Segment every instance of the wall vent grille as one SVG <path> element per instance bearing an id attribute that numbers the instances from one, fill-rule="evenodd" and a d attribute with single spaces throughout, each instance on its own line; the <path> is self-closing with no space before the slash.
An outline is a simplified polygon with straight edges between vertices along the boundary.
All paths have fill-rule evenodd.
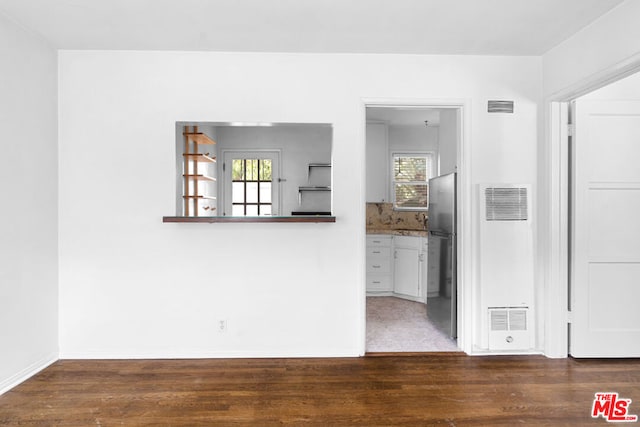
<path id="1" fill-rule="evenodd" d="M 488 100 L 488 113 L 514 113 L 514 101 L 496 100 Z"/>
<path id="2" fill-rule="evenodd" d="M 512 308 L 498 309 L 494 308 L 490 310 L 490 331 L 527 331 L 527 308 Z"/>
<path id="3" fill-rule="evenodd" d="M 524 221 L 528 220 L 528 196 L 527 188 L 511 187 L 506 188 L 496 187 L 487 187 L 485 191 L 486 221 Z"/>

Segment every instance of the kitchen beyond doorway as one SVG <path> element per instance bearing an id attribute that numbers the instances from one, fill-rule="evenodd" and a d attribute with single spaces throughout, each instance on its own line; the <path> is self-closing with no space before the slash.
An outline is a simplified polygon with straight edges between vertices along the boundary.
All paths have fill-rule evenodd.
<path id="1" fill-rule="evenodd" d="M 445 104 L 441 106 L 412 105 L 408 106 L 366 104 L 366 205 L 367 259 L 366 337 L 365 352 L 441 352 L 460 351 L 463 342 L 452 339 L 427 317 L 428 308 L 427 299 L 438 295 L 438 288 L 428 289 L 427 282 L 428 223 L 427 184 L 430 178 L 455 172 L 462 163 L 462 105 Z M 465 332 L 459 329 L 458 337 Z"/>
<path id="2" fill-rule="evenodd" d="M 457 346 L 456 341 L 447 336 L 435 327 L 425 314 L 425 304 L 394 297 L 367 297 L 367 310 L 366 317 L 367 323 L 366 352 L 453 352 L 460 351 Z"/>

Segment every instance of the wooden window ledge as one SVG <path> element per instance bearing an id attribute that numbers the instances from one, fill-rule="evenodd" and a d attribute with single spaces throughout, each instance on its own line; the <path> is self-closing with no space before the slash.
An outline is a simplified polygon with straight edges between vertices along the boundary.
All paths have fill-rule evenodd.
<path id="1" fill-rule="evenodd" d="M 336 216 L 274 216 L 252 217 L 222 216 L 200 217 L 166 216 L 163 219 L 163 223 L 332 223 L 336 222 Z"/>

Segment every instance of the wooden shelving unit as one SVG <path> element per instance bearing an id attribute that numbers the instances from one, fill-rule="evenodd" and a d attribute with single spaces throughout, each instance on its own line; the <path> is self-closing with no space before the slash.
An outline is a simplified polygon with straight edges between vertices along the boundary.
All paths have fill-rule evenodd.
<path id="1" fill-rule="evenodd" d="M 199 165 L 203 163 L 216 163 L 216 157 L 208 155 L 210 153 L 199 153 L 199 146 L 204 145 L 214 145 L 216 142 L 203 133 L 198 131 L 198 126 L 184 126 L 183 130 L 184 142 L 184 150 L 183 154 L 184 164 L 184 173 L 183 175 L 184 187 L 183 197 L 184 201 L 184 217 L 198 217 L 199 213 L 200 203 L 204 201 L 215 201 L 217 197 L 210 195 L 199 194 L 199 182 L 216 182 L 215 178 L 199 171 Z M 217 206 L 206 205 L 204 209 L 212 212 L 216 210 Z"/>

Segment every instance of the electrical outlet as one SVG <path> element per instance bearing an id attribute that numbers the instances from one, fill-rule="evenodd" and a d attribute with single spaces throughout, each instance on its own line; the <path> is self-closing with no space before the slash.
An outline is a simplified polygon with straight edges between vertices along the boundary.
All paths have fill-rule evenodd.
<path id="1" fill-rule="evenodd" d="M 227 320 L 219 320 L 218 323 L 218 332 L 223 333 L 227 331 L 228 323 L 227 325 Z"/>

